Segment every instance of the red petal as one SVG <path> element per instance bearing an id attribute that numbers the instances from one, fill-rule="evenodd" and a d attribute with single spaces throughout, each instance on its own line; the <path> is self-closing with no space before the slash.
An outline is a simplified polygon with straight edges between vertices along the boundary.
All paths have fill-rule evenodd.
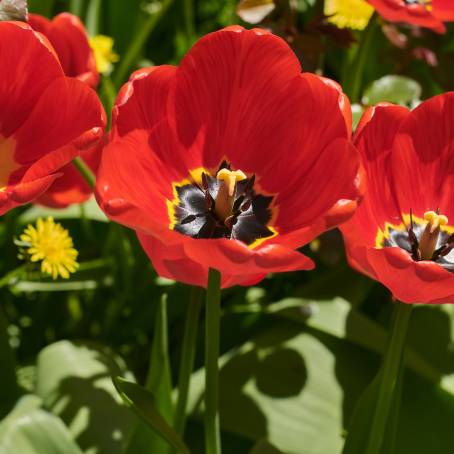
<path id="1" fill-rule="evenodd" d="M 424 27 L 429 28 L 439 33 L 445 33 L 445 28 L 441 21 L 430 11 L 423 5 L 416 4 L 410 5 L 406 5 L 404 0 L 367 0 L 378 12 L 383 17 L 387 20 L 394 22 L 403 22 Z"/>
<path id="2" fill-rule="evenodd" d="M 59 63 L 53 54 L 53 50 L 30 29 L 25 24 L 10 22 L 0 22 L 0 63 L 2 69 L 0 79 L 0 136 L 8 137 L 24 122 L 42 94 L 51 83 L 57 78 L 63 77 L 63 72 Z"/>
<path id="3" fill-rule="evenodd" d="M 415 262 L 406 251 L 399 248 L 389 247 L 388 248 L 376 249 L 371 248 L 367 249 L 367 256 L 369 261 L 379 280 L 390 289 L 396 299 L 406 303 L 454 303 L 454 275 L 434 262 L 427 261 Z"/>
<path id="4" fill-rule="evenodd" d="M 32 14 L 29 15 L 29 24 L 36 30 L 44 34 L 56 50 L 64 71 L 66 75 L 73 77 L 80 77 L 86 83 L 95 88 L 99 80 L 99 75 L 97 71 L 95 58 L 92 50 L 89 44 L 87 34 L 83 24 L 78 17 L 68 13 L 58 14 L 51 22 L 41 16 Z"/>
<path id="5" fill-rule="evenodd" d="M 135 129 L 150 129 L 166 115 L 166 109 L 170 87 L 174 79 L 176 67 L 164 65 L 162 66 L 137 70 L 130 78 L 129 82 L 123 86 L 116 100 L 113 117 L 114 132 L 120 135 L 124 135 Z"/>
<path id="6" fill-rule="evenodd" d="M 15 156 L 16 161 L 25 165 L 42 158 L 51 151 L 57 150 L 71 142 L 75 141 L 82 135 L 87 133 L 92 134 L 92 128 L 104 128 L 105 122 L 105 115 L 96 93 L 79 80 L 61 77 L 54 80 L 44 91 L 27 119 L 15 133 L 14 137 L 17 141 L 17 146 Z M 60 160 L 58 154 L 56 154 L 51 165 L 46 167 L 45 172 L 51 172 L 68 162 L 67 156 Z M 35 171 L 39 174 L 42 170 L 32 169 L 27 177 L 32 178 L 36 176 Z M 98 136 L 102 130 L 97 129 Z M 76 148 L 73 155 L 77 154 Z"/>
<path id="7" fill-rule="evenodd" d="M 138 237 L 141 243 L 159 275 L 165 277 L 189 284 L 207 287 L 208 268 L 215 268 L 221 272 L 223 288 L 235 285 L 247 285 L 258 282 L 269 272 L 286 271 L 292 271 L 298 269 L 313 269 L 313 264 L 311 260 L 295 251 L 287 249 L 277 245 L 266 247 L 261 250 L 253 251 L 241 243 L 231 240 L 195 240 L 191 238 L 181 236 L 181 243 L 170 246 L 162 243 L 154 237 L 138 233 Z"/>
<path id="8" fill-rule="evenodd" d="M 396 196 L 402 212 L 409 213 L 410 209 L 418 216 L 422 216 L 425 211 L 438 209 L 454 221 L 454 164 L 452 144 L 454 143 L 454 130 L 451 125 L 454 117 L 454 93 L 447 93 L 427 100 L 410 113 L 401 125 L 395 140 L 391 157 L 391 163 L 396 189 Z"/>

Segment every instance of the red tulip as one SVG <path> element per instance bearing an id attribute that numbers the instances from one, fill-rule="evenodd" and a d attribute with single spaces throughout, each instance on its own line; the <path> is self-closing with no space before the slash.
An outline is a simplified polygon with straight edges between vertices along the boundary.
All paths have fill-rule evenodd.
<path id="1" fill-rule="evenodd" d="M 445 33 L 445 27 L 442 22 L 447 22 L 454 21 L 454 2 L 451 0 L 367 0 L 377 11 L 383 17 L 387 20 L 394 22 L 402 22 L 429 28 L 439 33 Z"/>
<path id="2" fill-rule="evenodd" d="M 195 44 L 178 67 L 163 66 L 137 71 L 119 93 L 113 113 L 113 129 L 109 144 L 103 153 L 96 189 L 99 204 L 109 217 L 136 230 L 143 246 L 159 275 L 195 285 L 206 286 L 208 267 L 222 271 L 223 287 L 258 282 L 268 273 L 313 268 L 312 260 L 293 250 L 306 244 L 321 232 L 349 218 L 355 208 L 358 189 L 355 184 L 358 167 L 357 153 L 350 143 L 350 110 L 348 101 L 335 83 L 308 73 L 301 74 L 300 63 L 283 40 L 262 30 L 248 30 L 235 26 L 208 35 Z"/>
<path id="3" fill-rule="evenodd" d="M 89 45 L 87 33 L 83 24 L 77 16 L 67 13 L 61 13 L 51 20 L 39 15 L 29 14 L 28 22 L 34 30 L 38 31 L 46 36 L 53 46 L 59 58 L 66 76 L 75 77 L 94 88 L 96 87 L 99 81 L 99 76 L 93 51 Z M 71 163 L 61 169 L 62 175 L 37 202 L 43 205 L 55 208 L 63 208 L 72 204 L 83 203 L 91 197 L 93 191 Z M 95 148 L 91 151 L 87 151 L 81 155 L 92 170 L 96 170 L 99 163 L 100 150 Z"/>
<path id="4" fill-rule="evenodd" d="M 60 174 L 59 169 L 73 159 L 79 151 L 95 141 L 101 136 L 105 123 L 104 111 L 94 91 L 82 82 L 65 76 L 53 49 L 45 38 L 31 29 L 28 25 L 18 22 L 0 22 L 0 29 L 0 102 L 1 106 L 0 117 L 0 215 L 18 205 L 30 202 L 45 192 Z"/>
<path id="5" fill-rule="evenodd" d="M 78 17 L 69 13 L 61 13 L 50 20 L 42 16 L 34 14 L 29 14 L 28 21 L 29 25 L 35 30 L 45 35 L 55 49 L 64 71 L 67 76 L 76 77 L 80 80 L 95 88 L 99 81 L 99 76 L 96 65 L 94 54 L 89 44 L 87 33 L 83 24 Z"/>
<path id="6" fill-rule="evenodd" d="M 354 267 L 387 286 L 398 300 L 408 303 L 454 303 L 454 237 L 454 229 L 449 222 L 454 220 L 454 130 L 451 125 L 454 114 L 454 93 L 447 93 L 428 100 L 412 111 L 394 105 L 379 105 L 365 112 L 355 135 L 354 142 L 360 151 L 366 175 L 367 189 L 362 203 L 351 220 L 342 226 L 350 263 Z"/>

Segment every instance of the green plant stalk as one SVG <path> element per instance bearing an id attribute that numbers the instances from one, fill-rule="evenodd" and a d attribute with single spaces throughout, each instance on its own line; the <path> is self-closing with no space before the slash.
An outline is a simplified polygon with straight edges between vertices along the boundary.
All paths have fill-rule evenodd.
<path id="1" fill-rule="evenodd" d="M 94 36 L 98 34 L 99 30 L 99 21 L 101 6 L 101 0 L 90 0 L 89 4 L 88 4 L 85 24 L 89 35 Z"/>
<path id="2" fill-rule="evenodd" d="M 113 79 L 115 86 L 119 87 L 125 80 L 131 67 L 137 59 L 146 41 L 161 18 L 173 2 L 173 0 L 163 0 L 159 10 L 148 17 L 146 21 L 141 27 L 130 45 L 126 54 L 121 59 Z"/>
<path id="3" fill-rule="evenodd" d="M 370 48 L 379 24 L 377 12 L 374 12 L 370 19 L 368 24 L 361 37 L 361 40 L 355 54 L 351 65 L 349 66 L 348 73 L 344 75 L 344 80 L 342 85 L 345 92 L 349 98 L 351 103 L 355 103 L 360 100 L 364 71 L 367 59 L 370 53 Z"/>
<path id="4" fill-rule="evenodd" d="M 8 324 L 2 308 L 0 306 L 0 363 L 1 367 L 0 382 L 0 419 L 4 417 L 19 395 L 19 388 L 17 383 L 15 357 L 14 353 L 9 342 L 9 338 L 7 330 Z"/>
<path id="5" fill-rule="evenodd" d="M 73 14 L 78 16 L 81 17 L 82 15 L 84 4 L 84 0 L 70 0 L 70 2 L 69 11 Z"/>
<path id="6" fill-rule="evenodd" d="M 190 45 L 192 40 L 195 36 L 195 30 L 194 11 L 194 7 L 193 0 L 183 0 L 185 25 L 186 33 L 188 41 L 188 45 Z"/>
<path id="7" fill-rule="evenodd" d="M 90 187 L 92 189 L 94 189 L 96 180 L 94 175 L 90 168 L 87 165 L 80 157 L 76 157 L 72 162 L 73 162 L 73 164 L 87 183 Z"/>
<path id="8" fill-rule="evenodd" d="M 219 366 L 218 366 L 220 335 L 220 321 L 221 281 L 221 275 L 219 271 L 213 269 L 209 269 L 206 300 L 205 337 L 205 450 L 206 454 L 221 454 L 219 413 L 218 408 L 219 394 Z"/>
<path id="9" fill-rule="evenodd" d="M 392 322 L 387 347 L 384 354 L 380 371 L 380 383 L 378 397 L 373 418 L 367 446 L 366 454 L 379 454 L 382 447 L 389 414 L 391 406 L 403 374 L 399 372 L 402 365 L 405 341 L 412 309 L 412 305 L 398 302 L 396 302 L 393 311 Z"/>
<path id="10" fill-rule="evenodd" d="M 178 396 L 175 417 L 174 427 L 176 431 L 180 436 L 184 435 L 186 420 L 187 401 L 191 375 L 193 370 L 196 347 L 197 334 L 203 293 L 203 288 L 193 286 L 191 290 L 191 297 L 187 309 L 182 349 L 178 383 Z"/>

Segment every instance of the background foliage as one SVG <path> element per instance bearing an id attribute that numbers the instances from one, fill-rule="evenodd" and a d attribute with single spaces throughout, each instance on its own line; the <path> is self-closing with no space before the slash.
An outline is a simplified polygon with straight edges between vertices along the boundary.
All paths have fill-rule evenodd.
<path id="1" fill-rule="evenodd" d="M 111 381 L 111 375 L 121 375 L 140 384 L 152 381 L 164 390 L 176 383 L 189 288 L 156 276 L 133 232 L 107 221 L 94 202 L 57 211 L 35 206 L 18 208 L 0 220 L 1 276 L 20 266 L 13 240 L 27 224 L 50 214 L 70 230 L 80 254 L 81 269 L 67 281 L 52 282 L 34 273 L 0 280 L 0 302 L 17 357 L 21 389 L 8 388 L 6 376 L 0 380 L 0 454 L 105 454 L 153 452 L 155 437 L 122 402 Z M 333 454 L 341 452 L 357 400 L 375 374 L 386 337 L 391 299 L 386 289 L 349 269 L 344 257 L 341 236 L 335 231 L 327 233 L 304 251 L 318 262 L 315 271 L 271 276 L 256 287 L 231 289 L 223 293 L 222 319 L 221 420 L 224 453 L 256 453 Z M 108 111 L 117 88 L 137 66 L 168 63 L 177 64 L 191 44 L 202 34 L 239 22 L 235 0 L 167 0 L 149 2 L 141 0 L 30 0 L 30 11 L 50 16 L 69 10 L 81 16 L 91 34 L 102 33 L 113 37 L 120 60 L 110 77 L 105 76 L 98 91 Z M 397 452 L 401 454 L 453 453 L 454 383 L 454 308 L 418 306 L 414 312 L 409 335 L 402 411 L 397 416 Z M 390 30 L 378 28 L 365 68 L 361 99 L 364 106 L 385 100 L 409 105 L 454 87 L 454 27 L 449 25 L 447 35 L 399 29 L 408 41 L 403 49 L 389 41 Z M 352 60 L 361 34 L 334 28 L 321 18 L 322 2 L 311 0 L 276 1 L 276 8 L 263 24 L 287 40 L 301 60 L 304 70 L 317 71 L 348 85 Z M 190 395 L 191 416 L 185 440 L 193 453 L 203 453 L 203 425 L 201 416 L 203 332 L 200 328 L 195 370 Z M 163 334 L 162 314 L 167 315 L 168 345 L 162 344 Z M 366 399 L 361 416 L 365 429 L 368 423 Z M 354 112 L 361 112 L 363 105 L 357 104 Z M 167 305 L 160 300 L 166 293 Z"/>

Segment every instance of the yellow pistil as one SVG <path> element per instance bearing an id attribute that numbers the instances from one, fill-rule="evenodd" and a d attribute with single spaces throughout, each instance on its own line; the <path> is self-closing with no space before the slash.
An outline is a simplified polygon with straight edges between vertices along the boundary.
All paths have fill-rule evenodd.
<path id="1" fill-rule="evenodd" d="M 98 72 L 103 74 L 110 73 L 112 69 L 112 63 L 119 62 L 119 55 L 113 51 L 113 47 L 114 41 L 111 37 L 103 35 L 97 35 L 89 39 L 90 45 L 94 53 L 95 58 Z"/>
<path id="2" fill-rule="evenodd" d="M 324 14 L 328 17 L 328 21 L 340 28 L 346 28 L 362 30 L 366 27 L 372 15 L 374 10 L 372 6 L 364 0 L 325 0 L 324 7 Z"/>
<path id="3" fill-rule="evenodd" d="M 51 216 L 46 219 L 40 218 L 37 220 L 36 227 L 29 224 L 19 238 L 24 245 L 23 252 L 28 256 L 31 262 L 41 262 L 41 272 L 51 276 L 55 280 L 60 276 L 65 279 L 69 278 L 70 274 L 75 272 L 79 266 L 77 262 L 78 251 L 73 246 L 73 241 L 67 230 L 63 228 L 61 224 L 55 223 Z"/>
<path id="4" fill-rule="evenodd" d="M 247 179 L 246 175 L 240 170 L 233 171 L 223 168 L 218 172 L 216 178 L 221 181 L 215 203 L 215 211 L 219 218 L 224 221 L 231 215 L 235 196 L 236 184 L 238 182 Z"/>
<path id="5" fill-rule="evenodd" d="M 448 219 L 445 215 L 439 214 L 434 211 L 428 211 L 424 213 L 424 218 L 427 222 L 425 229 L 419 241 L 419 249 L 421 256 L 421 260 L 431 260 L 432 257 L 437 245 L 438 239 L 440 232 L 440 227 L 448 224 Z"/>

